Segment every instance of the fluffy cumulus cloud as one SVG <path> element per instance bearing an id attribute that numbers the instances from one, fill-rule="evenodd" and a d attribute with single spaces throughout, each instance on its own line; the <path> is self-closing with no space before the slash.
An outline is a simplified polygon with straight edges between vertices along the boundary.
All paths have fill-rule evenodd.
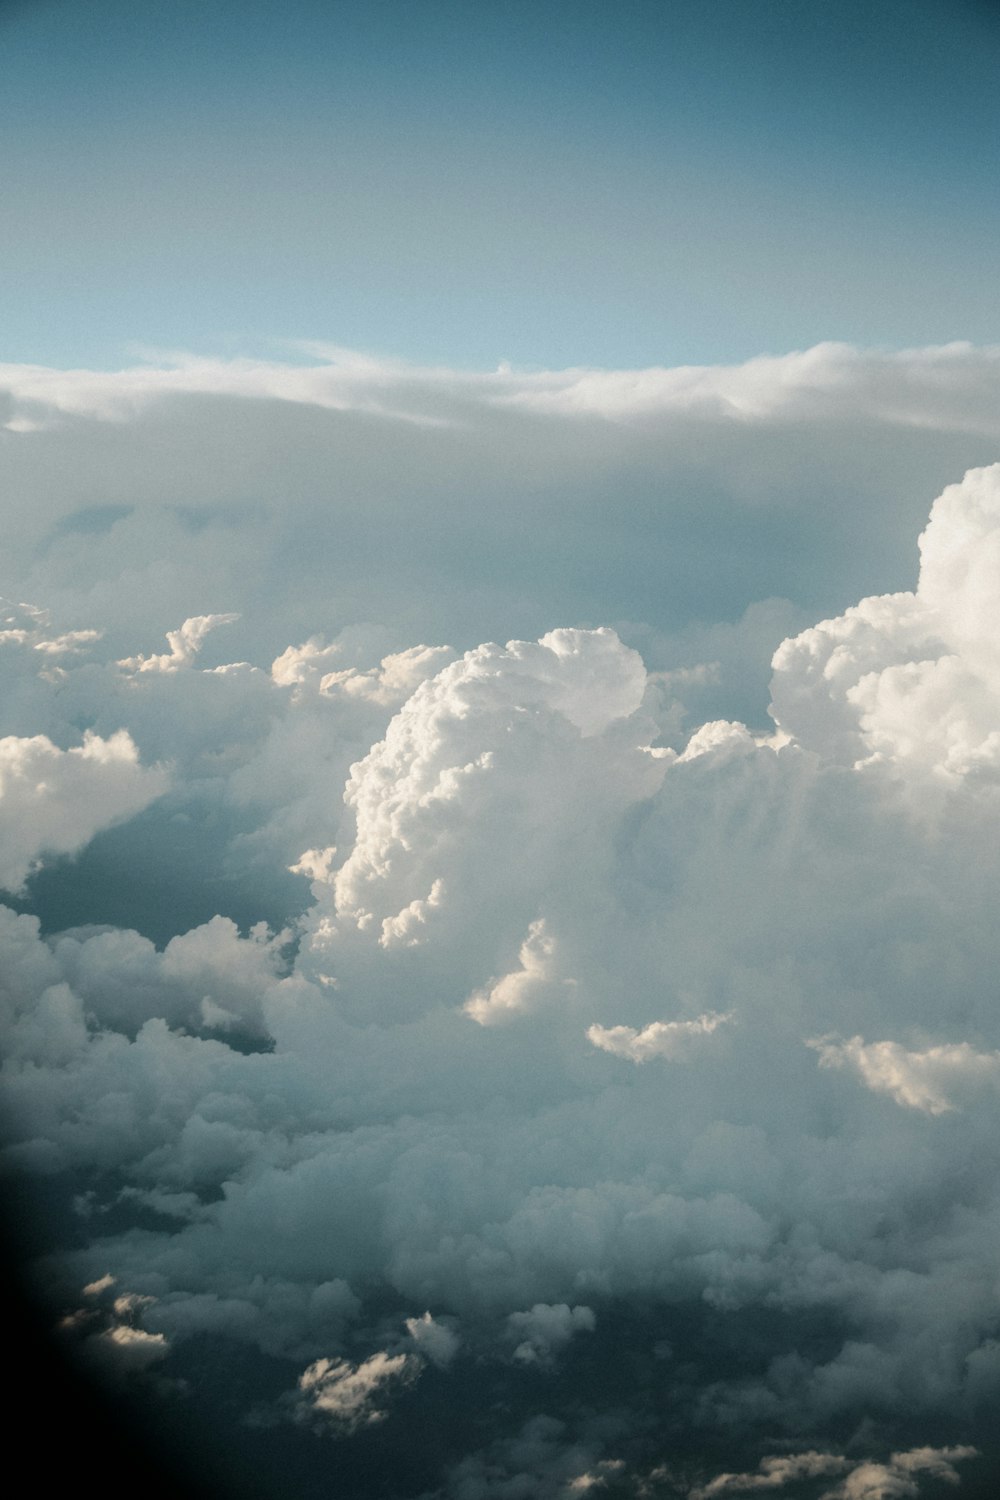
<path id="1" fill-rule="evenodd" d="M 996 1243 L 1000 1227 L 996 889 L 1000 870 L 1000 466 L 972 471 L 933 504 L 915 589 L 871 598 L 790 637 L 774 653 L 770 726 L 677 709 L 668 664 L 651 669 L 623 630 L 579 625 L 468 649 L 401 645 L 370 625 L 273 644 L 263 666 L 218 659 L 224 616 L 188 614 L 159 657 L 93 634 L 61 649 L 59 676 L 31 638 L 13 641 L 11 771 L 0 813 L 11 818 L 11 882 L 22 883 L 40 851 L 74 851 L 141 827 L 148 859 L 182 845 L 206 866 L 197 917 L 156 940 L 120 921 L 5 909 L 1 926 L 6 1167 L 46 1186 L 38 1211 L 48 1246 L 35 1269 L 83 1342 L 129 1362 L 153 1412 L 164 1388 L 219 1415 L 217 1441 L 251 1449 L 268 1477 L 268 1431 L 366 1466 L 373 1493 L 522 1497 L 784 1494 L 804 1500 L 896 1500 L 997 1473 L 987 1417 L 1000 1393 Z M 828 352 L 797 380 L 795 402 L 830 400 L 851 359 Z M 236 868 L 260 903 L 252 921 L 210 907 Z M 918 424 L 935 386 L 920 361 L 899 420 Z M 55 397 L 40 377 L 30 401 L 74 422 L 83 395 Z M 954 350 L 933 367 L 944 383 L 973 360 Z M 104 393 L 101 420 L 129 415 Z"/>
<path id="2" fill-rule="evenodd" d="M 220 625 L 230 624 L 239 619 L 238 614 L 227 614 L 199 616 L 186 619 L 178 629 L 167 632 L 167 641 L 171 651 L 167 653 L 125 658 L 118 664 L 122 667 L 136 671 L 172 672 L 191 665 L 198 654 L 208 633 Z"/>
<path id="3" fill-rule="evenodd" d="M 775 660 L 775 712 L 779 723 L 803 745 L 815 747 L 850 765 L 862 760 L 902 773 L 919 785 L 921 796 L 964 780 L 995 781 L 1000 758 L 997 724 L 1000 660 L 993 623 L 1000 608 L 1000 508 L 995 467 L 969 473 L 961 484 L 949 487 L 935 503 L 929 524 L 921 539 L 921 576 L 916 592 L 865 600 L 840 618 L 823 623 L 781 646 Z"/>
<path id="4" fill-rule="evenodd" d="M 136 814 L 166 790 L 169 774 L 161 767 L 142 767 L 135 743 L 125 729 L 104 738 L 90 731 L 84 733 L 81 744 L 62 750 L 45 735 L 27 737 L 5 736 L 0 742 L 0 887 L 16 892 L 43 855 L 75 854 L 101 829 Z"/>
<path id="5" fill-rule="evenodd" d="M 1000 1085 L 1000 1052 L 980 1054 L 965 1043 L 936 1046 L 922 1051 L 908 1051 L 897 1043 L 889 1041 L 866 1045 L 860 1036 L 847 1041 L 819 1040 L 808 1043 L 819 1052 L 821 1065 L 828 1067 L 847 1067 L 855 1071 L 867 1087 L 887 1094 L 901 1104 L 937 1115 L 954 1108 L 952 1097 L 969 1087 L 986 1086 L 995 1089 Z"/>

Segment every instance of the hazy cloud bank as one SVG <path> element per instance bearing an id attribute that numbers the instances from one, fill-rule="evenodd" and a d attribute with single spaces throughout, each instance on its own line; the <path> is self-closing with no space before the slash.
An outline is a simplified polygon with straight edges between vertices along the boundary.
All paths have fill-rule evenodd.
<path id="1" fill-rule="evenodd" d="M 208 658 L 265 662 L 322 631 L 329 638 L 369 621 L 379 656 L 406 651 L 418 639 L 468 649 L 487 639 L 536 638 L 558 625 L 615 627 L 655 671 L 714 667 L 698 689 L 700 712 L 718 715 L 735 696 L 748 715 L 766 694 L 766 659 L 784 636 L 867 595 L 913 582 L 912 541 L 937 490 L 968 467 L 996 459 L 999 364 L 996 350 L 962 345 L 890 353 L 826 344 L 733 367 L 483 372 L 423 368 L 319 346 L 268 361 L 152 357 L 117 371 L 0 367 L 0 478 L 6 498 L 0 589 L 56 610 L 64 633 L 101 627 L 119 658 L 163 655 L 163 635 L 206 613 L 241 616 L 203 645 Z M 327 669 L 372 669 L 372 657 Z"/>

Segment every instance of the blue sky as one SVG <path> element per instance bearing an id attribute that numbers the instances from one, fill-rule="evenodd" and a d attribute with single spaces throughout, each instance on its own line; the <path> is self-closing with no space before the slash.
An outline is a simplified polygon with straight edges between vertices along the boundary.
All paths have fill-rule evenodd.
<path id="1" fill-rule="evenodd" d="M 623 365 L 734 360 L 833 339 L 896 347 L 955 339 L 1000 340 L 995 281 L 1000 210 L 995 181 L 1000 119 L 1000 22 L 991 6 L 933 0 L 752 5 L 722 0 L 484 6 L 445 3 L 205 4 L 93 0 L 93 4 L 19 3 L 0 10 L 3 133 L 0 318 L 6 359 L 104 367 L 121 362 L 130 344 L 257 352 L 274 339 L 307 337 L 453 365 Z"/>

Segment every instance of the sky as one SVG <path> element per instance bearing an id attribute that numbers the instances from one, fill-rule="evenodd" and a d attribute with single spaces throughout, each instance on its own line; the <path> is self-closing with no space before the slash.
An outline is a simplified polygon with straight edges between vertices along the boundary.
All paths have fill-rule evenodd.
<path id="1" fill-rule="evenodd" d="M 998 1489 L 1000 970 L 1000 337 L 996 293 L 999 18 L 987 3 L 561 4 L 21 3 L 0 4 L 0 507 L 0 1201 L 7 1227 L 5 1347 L 38 1484 L 233 1500 L 992 1500 Z"/>
<path id="2" fill-rule="evenodd" d="M 1 10 L 4 329 L 10 359 L 114 367 L 133 346 L 243 352 L 287 338 L 325 339 L 394 356 L 461 366 L 698 363 L 784 352 L 826 339 L 891 346 L 999 337 L 992 277 L 999 224 L 994 182 L 1000 112 L 995 84 L 1000 42 L 995 6 L 970 0 L 799 0 L 752 6 L 733 0 L 647 0 L 471 6 L 460 3 L 244 3 L 6 0 Z"/>

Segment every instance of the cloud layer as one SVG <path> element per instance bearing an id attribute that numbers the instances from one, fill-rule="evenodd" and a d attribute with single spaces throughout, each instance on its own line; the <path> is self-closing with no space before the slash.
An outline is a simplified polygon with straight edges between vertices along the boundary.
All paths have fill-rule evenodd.
<path id="1" fill-rule="evenodd" d="M 217 659 L 240 628 L 235 609 L 174 619 L 165 652 L 120 644 L 122 618 L 54 630 L 37 611 L 11 616 L 3 646 L 10 690 L 0 817 L 10 820 L 2 878 L 15 890 L 43 862 L 113 836 L 152 864 L 182 836 L 221 882 L 234 871 L 273 908 L 294 888 L 300 905 L 287 926 L 212 915 L 160 943 L 111 922 L 73 924 L 3 908 L 6 1164 L 62 1193 L 40 1275 L 71 1316 L 68 1336 L 143 1380 L 184 1380 L 210 1406 L 221 1399 L 197 1353 L 209 1342 L 260 1371 L 260 1398 L 241 1413 L 249 1433 L 288 1428 L 298 1442 L 364 1443 L 366 1429 L 406 1434 L 442 1401 L 495 1414 L 444 1439 L 426 1489 L 464 1499 L 580 1492 L 910 1496 L 974 1463 L 997 1386 L 997 974 L 1000 787 L 1000 464 L 945 488 L 923 533 L 917 588 L 870 598 L 783 641 L 773 658 L 771 728 L 691 713 L 679 698 L 699 663 L 651 668 L 617 630 L 572 625 L 501 645 L 404 645 L 373 626 L 276 645 L 272 666 Z M 711 383 L 710 418 L 758 420 L 748 381 L 789 421 L 805 403 L 868 400 L 870 381 L 895 382 L 891 421 L 920 426 L 935 389 L 991 371 L 990 357 L 965 350 L 879 361 L 830 350 Z M 18 386 L 26 410 L 120 422 L 162 399 L 157 385 L 37 379 Z M 499 376 L 474 400 L 551 414 L 545 380 Z M 443 375 L 353 371 L 356 388 L 425 393 L 450 385 Z M 652 386 L 661 405 L 703 401 L 676 375 Z M 586 407 L 580 380 L 560 387 L 559 419 Z M 645 422 L 656 403 L 643 386 L 628 418 Z M 324 390 L 334 375 L 302 369 L 302 390 Z M 11 431 L 12 442 L 46 441 L 48 432 Z"/>
<path id="2" fill-rule="evenodd" d="M 874 591 L 912 580 L 912 540 L 936 491 L 965 468 L 996 459 L 998 352 L 962 344 L 890 353 L 825 344 L 732 367 L 480 372 L 417 367 L 320 345 L 286 352 L 270 362 L 156 355 L 115 372 L 0 366 L 0 481 L 8 498 L 0 589 L 56 609 L 64 633 L 101 626 L 120 658 L 163 655 L 162 636 L 207 613 L 241 616 L 203 646 L 208 658 L 264 661 L 322 631 L 328 639 L 365 621 L 381 634 L 379 656 L 446 639 L 463 652 L 487 639 L 538 638 L 554 625 L 612 625 L 659 671 L 710 665 L 688 633 L 715 629 L 717 686 L 740 691 L 751 659 L 755 687 L 743 695 L 749 713 L 766 691 L 766 657 L 791 631 Z M 752 626 L 767 637 L 751 652 L 745 630 L 725 632 L 750 608 Z M 367 655 L 326 669 L 373 668 Z"/>

